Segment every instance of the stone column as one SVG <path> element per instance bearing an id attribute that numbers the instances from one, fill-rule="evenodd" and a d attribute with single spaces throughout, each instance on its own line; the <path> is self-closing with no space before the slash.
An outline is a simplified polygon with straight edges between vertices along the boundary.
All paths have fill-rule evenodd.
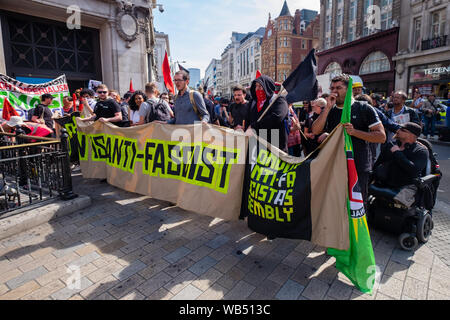
<path id="1" fill-rule="evenodd" d="M 4 37 L 0 36 L 0 73 L 5 74 L 6 74 L 6 70 L 5 55 L 3 42 L 3 38 Z M 1 22 L 0 25 L 0 34 L 3 34 Z"/>

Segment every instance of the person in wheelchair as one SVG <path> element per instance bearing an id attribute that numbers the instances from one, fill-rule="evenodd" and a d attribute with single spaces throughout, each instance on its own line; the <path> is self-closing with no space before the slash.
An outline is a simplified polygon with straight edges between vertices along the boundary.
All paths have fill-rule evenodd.
<path id="1" fill-rule="evenodd" d="M 385 144 L 381 151 L 380 155 L 374 166 L 374 177 L 377 182 L 387 187 L 394 188 L 399 188 L 414 184 L 414 180 L 424 175 L 429 158 L 429 153 L 427 147 L 417 141 L 422 131 L 421 126 L 413 122 L 408 122 L 400 126 L 393 139 L 393 141 Z"/>

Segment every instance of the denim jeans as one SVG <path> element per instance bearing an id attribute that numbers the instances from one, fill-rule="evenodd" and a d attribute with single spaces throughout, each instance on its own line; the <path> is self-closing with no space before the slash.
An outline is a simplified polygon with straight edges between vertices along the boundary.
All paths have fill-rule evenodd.
<path id="1" fill-rule="evenodd" d="M 426 137 L 429 133 L 432 136 L 436 135 L 435 134 L 435 123 L 436 121 L 434 116 L 429 118 L 430 117 L 423 116 L 424 124 L 423 133 Z M 431 128 L 431 133 L 429 130 L 430 126 Z"/>

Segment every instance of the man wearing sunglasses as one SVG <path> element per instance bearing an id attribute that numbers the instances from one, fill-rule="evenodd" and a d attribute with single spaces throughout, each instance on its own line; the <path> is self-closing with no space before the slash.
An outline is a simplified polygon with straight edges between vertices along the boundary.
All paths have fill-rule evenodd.
<path id="1" fill-rule="evenodd" d="M 106 85 L 102 84 L 97 87 L 97 92 L 99 100 L 96 102 L 94 113 L 91 117 L 82 119 L 84 121 L 99 121 L 104 123 L 109 122 L 114 124 L 120 126 L 122 119 L 122 114 L 120 106 L 115 100 L 108 97 L 108 89 Z"/>

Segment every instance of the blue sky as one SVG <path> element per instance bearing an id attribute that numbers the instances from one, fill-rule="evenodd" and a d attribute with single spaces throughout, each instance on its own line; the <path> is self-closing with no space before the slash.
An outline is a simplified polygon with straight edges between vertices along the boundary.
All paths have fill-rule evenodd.
<path id="1" fill-rule="evenodd" d="M 187 61 L 182 65 L 187 68 L 200 68 L 202 77 L 212 58 L 220 59 L 222 52 L 229 43 L 232 31 L 244 33 L 256 31 L 260 27 L 266 27 L 269 11 L 273 19 L 278 16 L 285 0 L 163 0 L 158 0 L 164 7 L 164 12 L 154 9 L 154 24 L 157 31 L 168 34 L 172 61 Z M 287 0 L 291 14 L 294 14 L 296 9 L 308 9 L 320 11 L 320 0 Z"/>

